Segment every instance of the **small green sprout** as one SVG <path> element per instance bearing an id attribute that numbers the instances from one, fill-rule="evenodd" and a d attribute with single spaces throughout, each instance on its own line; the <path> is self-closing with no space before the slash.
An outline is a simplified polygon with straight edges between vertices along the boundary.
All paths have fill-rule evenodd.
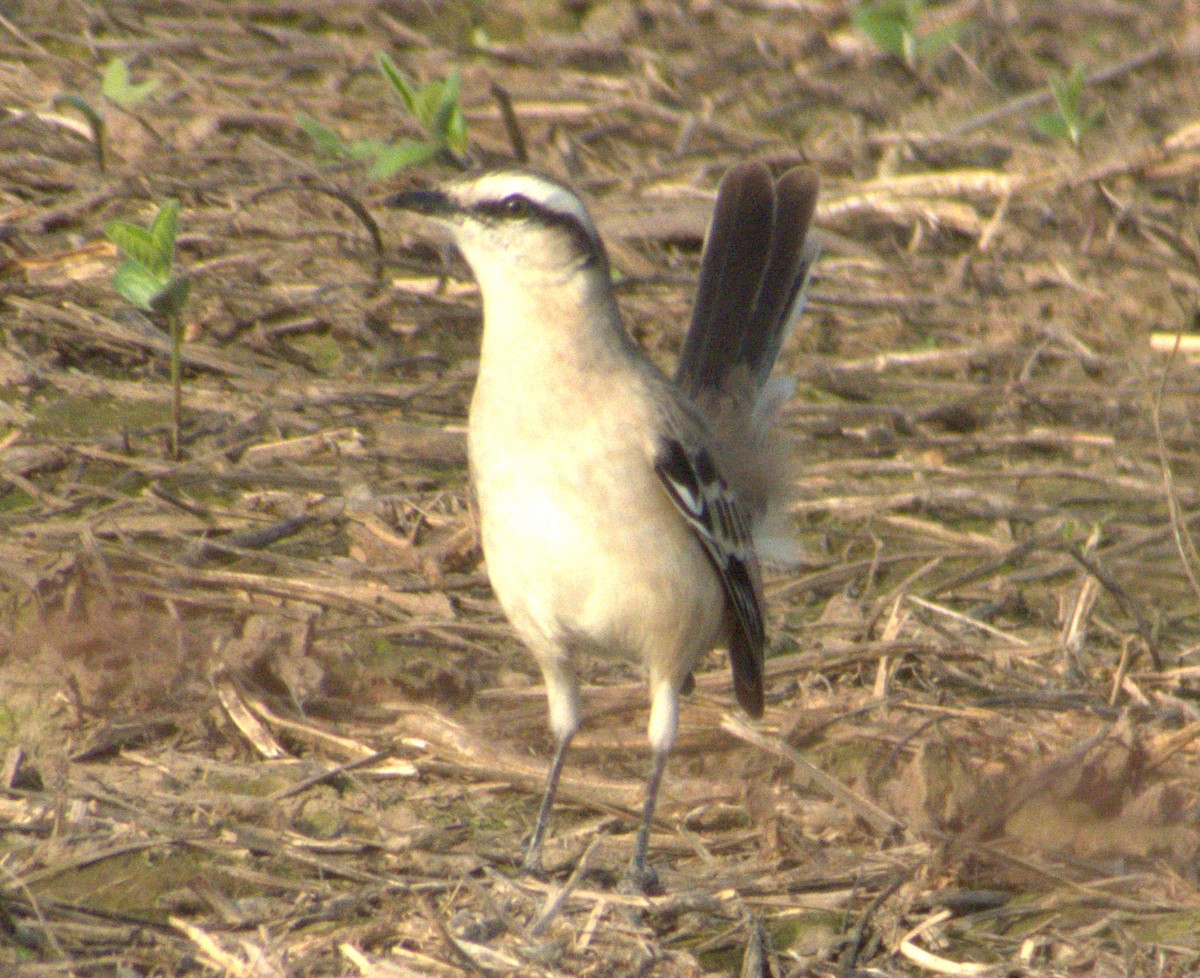
<path id="1" fill-rule="evenodd" d="M 1102 107 L 1086 112 L 1082 105 L 1082 96 L 1087 72 L 1082 64 L 1077 64 L 1066 78 L 1056 73 L 1052 73 L 1049 84 L 1055 100 L 1055 108 L 1038 114 L 1031 121 L 1031 125 L 1039 132 L 1051 138 L 1068 140 L 1076 149 L 1080 148 L 1084 134 L 1099 125 L 1105 112 Z"/>
<path id="2" fill-rule="evenodd" d="M 366 160 L 371 162 L 369 176 L 373 179 L 386 179 L 404 168 L 429 162 L 442 155 L 455 159 L 467 149 L 466 125 L 458 100 L 462 75 L 456 70 L 444 80 L 431 80 L 419 88 L 410 83 L 386 54 L 379 54 L 378 61 L 381 72 L 427 134 L 425 139 L 404 138 L 391 142 L 373 139 L 346 140 L 314 118 L 302 113 L 297 116 L 297 122 L 323 155 L 336 159 Z"/>
<path id="3" fill-rule="evenodd" d="M 856 9 L 852 15 L 852 23 L 876 44 L 879 49 L 902 59 L 910 69 L 915 69 L 918 62 L 935 56 L 957 40 L 963 29 L 963 23 L 953 22 L 931 29 L 922 29 L 920 22 L 926 0 L 873 0 Z"/>
<path id="4" fill-rule="evenodd" d="M 180 204 L 177 199 L 168 199 L 162 205 L 147 228 L 125 221 L 116 220 L 106 223 L 104 234 L 125 257 L 113 276 L 114 287 L 128 301 L 168 328 L 172 343 L 170 366 L 172 389 L 172 429 L 171 446 L 173 458 L 179 460 L 182 422 L 182 397 L 181 368 L 183 333 L 183 310 L 189 292 L 190 282 L 186 274 L 175 270 L 175 254 Z"/>
<path id="5" fill-rule="evenodd" d="M 371 162 L 369 177 L 377 180 L 386 179 L 405 167 L 422 164 L 435 158 L 443 149 L 436 144 L 407 138 L 390 143 L 374 139 L 367 139 L 347 141 L 313 117 L 300 113 L 297 117 L 297 121 L 303 131 L 313 140 L 320 153 L 333 159 L 366 160 Z"/>
<path id="6" fill-rule="evenodd" d="M 104 99 L 126 111 L 130 111 L 149 97 L 159 87 L 159 79 L 152 79 L 136 84 L 131 82 L 127 63 L 121 58 L 111 58 L 107 64 L 101 78 L 101 94 Z M 89 125 L 98 169 L 103 173 L 106 169 L 105 143 L 106 125 L 102 107 L 94 106 L 82 96 L 76 93 L 66 92 L 56 96 L 53 103 L 56 108 L 68 107 L 78 111 Z"/>
<path id="7" fill-rule="evenodd" d="M 461 86 L 461 73 L 456 69 L 444 80 L 432 80 L 417 89 L 407 80 L 387 54 L 381 53 L 378 57 L 380 70 L 427 133 L 429 140 L 454 153 L 464 153 L 467 148 L 466 124 L 458 99 Z"/>
<path id="8" fill-rule="evenodd" d="M 128 65 L 122 58 L 111 58 L 102 75 L 101 92 L 104 97 L 121 108 L 127 110 L 131 110 L 150 96 L 158 87 L 160 83 L 158 79 L 150 79 L 137 84 L 131 83 Z"/>

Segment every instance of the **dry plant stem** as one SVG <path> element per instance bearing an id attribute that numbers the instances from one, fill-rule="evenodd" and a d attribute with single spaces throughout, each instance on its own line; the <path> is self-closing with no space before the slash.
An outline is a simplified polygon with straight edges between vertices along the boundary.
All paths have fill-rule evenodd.
<path id="1" fill-rule="evenodd" d="M 939 974 L 971 976 L 985 974 L 992 971 L 992 966 L 978 963 L 961 963 L 937 956 L 913 943 L 917 937 L 945 922 L 952 917 L 952 911 L 946 909 L 935 913 L 907 933 L 901 940 L 899 946 L 902 954 L 918 965 Z"/>
<path id="2" fill-rule="evenodd" d="M 1152 660 L 1157 668 L 1161 668 L 1162 664 L 1157 651 L 1153 627 L 1151 623 L 1142 613 L 1138 604 L 1129 593 L 1112 575 L 1096 556 L 1086 553 L 1076 544 L 1067 548 L 1067 552 L 1108 591 L 1115 597 L 1129 615 L 1135 619 L 1137 631 L 1145 642 Z"/>
<path id="3" fill-rule="evenodd" d="M 736 716 L 727 713 L 723 715 L 721 725 L 724 730 L 764 751 L 791 762 L 811 780 L 848 807 L 877 831 L 887 836 L 903 833 L 906 828 L 904 823 L 868 799 L 818 768 L 792 748 L 777 738 L 769 738 Z"/>
<path id="4" fill-rule="evenodd" d="M 370 237 L 374 251 L 375 258 L 372 276 L 376 283 L 382 282 L 385 248 L 382 235 L 378 224 L 366 206 L 355 196 L 342 188 L 322 182 L 318 177 L 310 180 L 288 181 L 262 188 L 250 196 L 251 203 L 284 191 L 321 194 L 338 201 L 348 208 L 364 227 Z"/>
<path id="5" fill-rule="evenodd" d="M 170 373 L 172 392 L 172 401 L 171 454 L 172 460 L 177 462 L 181 460 L 182 403 L 182 362 L 183 328 L 182 317 L 177 314 L 167 316 L 167 323 L 171 340 Z"/>
<path id="6" fill-rule="evenodd" d="M 1046 87 L 1017 98 L 973 117 L 943 132 L 927 136 L 901 136 L 905 139 L 913 139 L 920 143 L 929 143 L 960 138 L 1010 116 L 1024 113 L 1053 99 L 1053 92 Z M 1159 43 L 1148 47 L 1117 63 L 1088 74 L 1083 82 L 1089 87 L 1110 81 L 1137 70 L 1170 54 L 1175 50 L 1175 45 L 1170 43 Z"/>
<path id="7" fill-rule="evenodd" d="M 855 935 L 839 962 L 839 973 L 848 975 L 857 973 L 856 965 L 866 944 L 866 933 L 872 919 L 884 904 L 889 899 L 906 884 L 911 876 L 911 872 L 905 872 L 895 879 L 872 900 L 861 916 L 855 928 Z"/>
<path id="8" fill-rule="evenodd" d="M 478 975 L 482 978 L 494 978 L 496 973 L 490 969 L 484 967 L 468 953 L 449 931 L 443 916 L 434 903 L 432 897 L 427 894 L 422 894 L 421 899 L 428 917 L 434 925 L 446 948 L 459 964 L 472 974 Z"/>
<path id="9" fill-rule="evenodd" d="M 1010 644 L 1025 647 L 1030 643 L 1018 637 L 1011 635 L 984 622 L 973 619 L 968 616 L 936 604 L 914 595 L 908 595 L 908 601 L 921 607 L 957 621 L 966 626 L 995 636 Z"/>
<path id="10" fill-rule="evenodd" d="M 1197 579 L 1194 568 L 1200 561 L 1193 541 L 1183 519 L 1161 422 L 1161 408 L 1171 370 L 1179 351 L 1179 344 L 1182 339 L 1182 329 L 1176 335 L 1176 343 L 1165 366 L 1159 387 L 1151 406 L 1151 414 L 1155 435 L 1155 440 L 1174 543 L 1184 572 L 1195 596 L 1200 600 L 1200 583 Z"/>
<path id="11" fill-rule="evenodd" d="M 36 896 L 30 890 L 25 880 L 14 875 L 11 869 L 6 866 L 2 866 L 4 873 L 12 880 L 12 884 L 22 892 L 37 921 L 42 938 L 38 943 L 44 942 L 53 952 L 58 959 L 64 961 L 69 959 L 43 912 L 42 908 Z M 5 934 L 11 939 L 24 943 L 21 937 L 15 934 Z"/>
<path id="12" fill-rule="evenodd" d="M 599 844 L 599 836 L 593 838 L 584 851 L 567 881 L 561 888 L 548 897 L 541 912 L 529 930 L 530 935 L 536 937 L 543 933 L 549 925 L 561 912 L 571 894 L 578 886 L 586 874 L 592 854 Z"/>
<path id="13" fill-rule="evenodd" d="M 518 163 L 525 164 L 529 163 L 529 155 L 525 139 L 508 91 L 497 83 L 492 81 L 490 88 L 492 96 L 497 102 L 512 151 L 513 157 Z"/>

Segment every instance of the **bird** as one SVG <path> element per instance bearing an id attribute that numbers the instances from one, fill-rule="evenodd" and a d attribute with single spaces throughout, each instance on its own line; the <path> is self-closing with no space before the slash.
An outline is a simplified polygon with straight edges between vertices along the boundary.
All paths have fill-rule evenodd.
<path id="1" fill-rule="evenodd" d="M 703 249 L 693 310 L 674 375 L 666 375 L 630 337 L 619 310 L 604 242 L 581 198 L 562 182 L 529 169 L 507 166 L 469 173 L 433 187 L 395 193 L 385 203 L 413 214 L 456 244 L 480 288 L 483 320 L 480 361 L 468 419 L 468 459 L 487 574 L 502 610 L 541 668 L 556 747 L 521 869 L 535 875 L 542 871 L 541 852 L 566 754 L 582 720 L 578 665 L 586 655 L 622 656 L 642 665 L 648 678 L 650 766 L 637 836 L 621 888 L 650 893 L 659 891 L 658 874 L 647 863 L 650 830 L 668 756 L 676 743 L 681 695 L 692 690 L 696 665 L 714 648 L 728 649 L 736 700 L 751 718 L 764 714 L 764 598 L 756 538 L 773 490 L 769 422 L 795 385 L 770 375 L 783 343 L 799 318 L 816 251 L 809 234 L 819 188 L 816 172 L 796 165 L 777 177 L 762 160 L 735 163 L 721 180 Z"/>

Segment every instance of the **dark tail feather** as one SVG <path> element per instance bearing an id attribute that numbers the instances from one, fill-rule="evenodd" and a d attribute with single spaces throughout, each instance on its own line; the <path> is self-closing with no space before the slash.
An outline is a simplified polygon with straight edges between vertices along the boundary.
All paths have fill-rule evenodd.
<path id="1" fill-rule="evenodd" d="M 727 171 L 719 187 L 715 208 L 706 239 L 692 318 L 677 367 L 676 382 L 685 393 L 694 396 L 720 387 L 739 355 L 744 330 L 761 285 L 765 260 L 771 248 L 775 206 L 774 182 L 769 170 L 761 161 L 739 164 Z"/>
<path id="2" fill-rule="evenodd" d="M 740 361 L 748 365 L 756 390 L 760 390 L 768 378 L 783 344 L 800 314 L 804 290 L 816 252 L 807 239 L 817 200 L 819 181 L 814 171 L 795 167 L 783 175 L 776 185 L 776 206 L 772 245 L 750 324 L 743 336 Z"/>
<path id="3" fill-rule="evenodd" d="M 722 180 L 703 255 L 695 305 L 676 374 L 677 384 L 694 400 L 703 402 L 723 393 L 735 371 L 753 386 L 747 393 L 752 403 L 765 383 L 781 347 L 796 319 L 815 251 L 805 245 L 817 198 L 818 180 L 815 173 L 802 167 L 789 170 L 776 182 L 763 162 L 749 162 L 732 167 Z"/>
<path id="4" fill-rule="evenodd" d="M 764 711 L 764 650 L 761 642 L 756 646 L 749 644 L 742 629 L 734 628 L 731 636 L 729 654 L 733 682 L 736 699 L 744 711 L 753 718 L 760 718 Z"/>

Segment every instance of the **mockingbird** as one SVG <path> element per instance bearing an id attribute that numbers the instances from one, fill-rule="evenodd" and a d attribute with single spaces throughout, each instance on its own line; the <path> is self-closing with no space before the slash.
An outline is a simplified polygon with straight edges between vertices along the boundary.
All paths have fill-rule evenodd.
<path id="1" fill-rule="evenodd" d="M 649 833 L 666 760 L 676 740 L 680 694 L 692 687 L 692 671 L 708 650 L 728 648 L 737 701 L 753 718 L 763 714 L 763 595 L 753 530 L 765 510 L 772 472 L 765 439 L 771 416 L 791 387 L 767 381 L 781 346 L 800 313 L 813 253 L 805 244 L 819 185 L 814 173 L 795 167 L 775 180 L 765 164 L 752 162 L 734 166 L 722 180 L 705 245 L 694 311 L 674 379 L 668 379 L 634 343 L 621 323 L 605 249 L 587 210 L 575 194 L 551 179 L 519 169 L 501 169 L 459 179 L 438 189 L 397 194 L 387 203 L 423 215 L 450 232 L 481 288 L 484 320 L 480 366 L 469 415 L 469 458 L 488 573 L 499 602 L 517 632 L 535 654 L 546 683 L 550 726 L 558 743 L 523 868 L 535 872 L 566 751 L 581 722 L 576 659 L 589 654 L 626 655 L 647 670 L 651 703 L 648 732 L 653 758 L 639 831 L 626 882 L 647 891 L 658 883 L 645 861 Z"/>

